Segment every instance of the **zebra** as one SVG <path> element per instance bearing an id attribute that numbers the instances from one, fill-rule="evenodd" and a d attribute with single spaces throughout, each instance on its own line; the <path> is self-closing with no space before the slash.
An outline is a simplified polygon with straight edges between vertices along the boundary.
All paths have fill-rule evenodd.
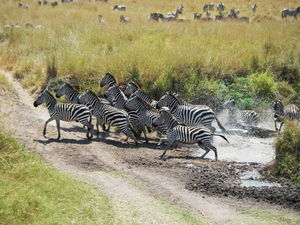
<path id="1" fill-rule="evenodd" d="M 282 10 L 282 17 L 283 21 L 285 19 L 287 22 L 286 16 L 294 16 L 294 19 L 292 20 L 296 19 L 297 21 L 297 15 L 298 15 L 300 11 L 300 7 L 296 8 L 298 9 L 288 9 L 286 8 Z"/>
<path id="2" fill-rule="evenodd" d="M 209 3 L 208 6 L 210 10 L 214 10 L 214 3 Z"/>
<path id="3" fill-rule="evenodd" d="M 238 119 L 239 119 L 244 123 L 248 125 L 254 125 L 256 126 L 258 124 L 259 120 L 258 114 L 254 111 L 250 110 L 237 110 L 236 106 L 236 102 L 235 99 L 231 98 L 223 104 L 223 108 L 229 110 L 229 114 L 228 121 L 229 124 L 233 125 L 237 124 Z"/>
<path id="4" fill-rule="evenodd" d="M 126 141 L 127 142 L 129 137 L 130 137 L 134 140 L 136 145 L 137 145 L 137 143 L 136 139 L 132 133 L 129 129 L 130 125 L 128 113 L 123 110 L 117 108 L 110 105 L 109 105 L 102 103 L 95 93 L 88 89 L 81 95 L 80 99 L 79 99 L 82 104 L 88 103 L 92 106 L 93 110 L 93 114 L 97 119 L 97 131 L 99 134 L 99 124 L 101 124 L 102 128 L 104 131 L 105 129 L 102 125 L 103 124 L 107 124 L 111 126 L 115 126 L 120 130 L 127 136 Z"/>
<path id="5" fill-rule="evenodd" d="M 109 87 L 114 85 L 118 83 L 117 82 L 114 76 L 109 72 L 105 73 L 101 80 L 100 85 L 100 87 L 104 87 L 104 86 L 108 85 Z"/>
<path id="6" fill-rule="evenodd" d="M 102 19 L 102 15 L 98 15 L 99 22 L 105 25 L 105 21 L 106 20 Z"/>
<path id="7" fill-rule="evenodd" d="M 113 9 L 114 11 L 116 9 L 122 11 L 126 11 L 126 6 L 124 5 L 115 5 Z"/>
<path id="8" fill-rule="evenodd" d="M 255 3 L 252 7 L 253 14 L 254 12 L 255 14 L 256 8 L 257 10 L 257 5 Z"/>
<path id="9" fill-rule="evenodd" d="M 123 15 L 120 15 L 119 19 L 120 17 L 120 22 L 127 23 L 131 22 L 131 19 L 128 17 L 125 18 Z"/>
<path id="10" fill-rule="evenodd" d="M 134 82 L 129 82 L 131 83 L 128 83 L 126 88 L 124 92 L 125 95 L 130 96 L 133 94 L 134 94 L 140 97 L 145 100 L 154 107 L 155 107 L 157 102 L 151 99 L 147 94 L 143 92 L 139 86 L 139 85 Z"/>
<path id="11" fill-rule="evenodd" d="M 177 118 L 179 122 L 184 124 L 188 126 L 204 126 L 208 128 L 212 133 L 214 133 L 216 129 L 211 124 L 214 119 L 216 119 L 216 121 L 219 127 L 223 132 L 224 133 L 229 134 L 219 121 L 216 116 L 212 109 L 205 105 L 194 106 L 189 104 L 185 104 L 180 101 L 176 96 L 172 94 L 167 91 L 165 95 L 161 97 L 159 101 L 157 103 L 157 108 L 161 108 L 159 107 L 165 106 L 169 108 L 171 113 Z"/>
<path id="12" fill-rule="evenodd" d="M 174 15 L 172 13 L 165 15 L 159 14 L 160 19 L 164 22 L 165 21 L 169 21 L 167 22 L 171 21 L 175 21 L 176 19 L 175 15 Z"/>
<path id="13" fill-rule="evenodd" d="M 43 5 L 47 5 L 48 3 L 48 1 L 47 0 L 43 0 Z"/>
<path id="14" fill-rule="evenodd" d="M 67 121 L 74 121 L 79 122 L 88 128 L 87 134 L 87 138 L 90 139 L 93 137 L 92 130 L 93 130 L 93 126 L 91 123 L 92 119 L 92 115 L 90 111 L 87 106 L 77 104 L 59 103 L 57 103 L 57 102 L 53 95 L 46 89 L 44 91 L 40 93 L 36 99 L 33 104 L 35 108 L 36 107 L 44 103 L 45 103 L 48 109 L 50 116 L 50 117 L 45 123 L 43 132 L 43 136 L 46 137 L 46 128 L 48 123 L 56 119 L 56 123 L 58 132 L 58 140 L 61 136 L 60 131 L 60 120 Z"/>
<path id="15" fill-rule="evenodd" d="M 149 23 L 150 21 L 154 21 L 159 22 L 159 18 L 163 16 L 163 14 L 157 13 L 151 13 L 149 17 L 148 18 Z"/>
<path id="16" fill-rule="evenodd" d="M 109 87 L 104 94 L 104 98 L 109 99 L 112 106 L 122 109 L 125 109 L 124 106 L 128 99 L 127 98 L 123 92 L 121 91 L 117 85 L 112 85 L 114 86 Z"/>
<path id="17" fill-rule="evenodd" d="M 296 105 L 292 104 L 290 104 L 286 106 L 284 106 L 281 100 L 276 100 L 274 101 L 273 102 L 274 115 L 275 129 L 276 131 L 280 131 L 283 125 L 285 119 L 286 119 L 292 120 L 297 119 L 299 123 L 300 119 L 300 113 L 299 109 Z M 279 129 L 277 127 L 277 122 L 281 123 Z"/>
<path id="18" fill-rule="evenodd" d="M 207 10 L 206 12 L 206 16 L 209 17 L 211 14 L 211 12 Z"/>
<path id="19" fill-rule="evenodd" d="M 199 147 L 205 150 L 205 152 L 200 158 L 204 158 L 208 154 L 210 150 L 213 150 L 215 154 L 215 160 L 219 159 L 218 158 L 217 149 L 211 144 L 212 136 L 217 136 L 221 137 L 229 143 L 226 137 L 220 134 L 215 134 L 211 133 L 208 129 L 201 127 L 192 127 L 180 125 L 178 121 L 171 113 L 166 110 L 161 110 L 160 113 L 164 120 L 164 123 L 167 129 L 167 137 L 161 139 L 158 143 L 159 148 L 163 142 L 168 142 L 168 143 L 163 153 L 160 157 L 163 157 L 166 153 L 171 144 L 175 141 L 187 144 L 193 144 L 197 143 Z"/>
<path id="20" fill-rule="evenodd" d="M 242 21 L 249 23 L 249 17 L 248 16 L 245 16 L 238 18 L 238 20 L 244 22 Z"/>
<path id="21" fill-rule="evenodd" d="M 64 95 L 66 95 L 70 102 L 74 104 L 77 104 L 80 95 L 78 91 L 70 84 L 66 81 L 57 91 L 56 93 L 56 97 L 59 98 L 63 96 Z"/>
<path id="22" fill-rule="evenodd" d="M 145 129 L 145 126 L 149 128 L 154 128 L 161 129 L 165 134 L 166 130 L 165 127 L 162 123 L 162 121 L 159 125 L 158 123 L 154 124 L 154 121 L 159 119 L 160 115 L 158 110 L 152 106 L 146 101 L 140 97 L 136 95 L 134 95 L 126 102 L 125 107 L 128 110 L 135 111 L 137 114 L 138 118 L 138 122 L 141 126 L 143 132 L 147 143 L 148 143 L 148 140 Z"/>

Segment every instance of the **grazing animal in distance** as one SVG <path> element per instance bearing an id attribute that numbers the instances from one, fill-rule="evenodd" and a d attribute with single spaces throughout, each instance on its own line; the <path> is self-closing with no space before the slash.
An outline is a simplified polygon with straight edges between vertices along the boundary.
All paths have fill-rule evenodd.
<path id="1" fill-rule="evenodd" d="M 92 138 L 93 125 L 91 124 L 92 116 L 91 112 L 90 111 L 87 106 L 77 104 L 59 103 L 57 103 L 57 102 L 53 95 L 46 89 L 44 91 L 40 93 L 36 99 L 33 104 L 35 108 L 36 107 L 44 103 L 45 103 L 48 109 L 50 117 L 45 123 L 43 133 L 44 138 L 46 134 L 46 132 L 47 124 L 52 121 L 55 120 L 56 122 L 58 134 L 58 140 L 61 136 L 60 131 L 60 120 L 67 121 L 74 121 L 79 122 L 85 126 L 89 127 L 88 128 L 87 134 L 87 138 Z"/>
<path id="2" fill-rule="evenodd" d="M 298 9 L 288 9 L 286 8 L 282 10 L 282 19 L 287 21 L 286 16 L 291 16 L 295 17 L 292 19 L 294 20 L 296 19 L 297 21 L 297 15 L 298 15 L 300 11 L 300 7 L 296 8 Z"/>
<path id="3" fill-rule="evenodd" d="M 102 15 L 98 15 L 99 22 L 103 24 L 105 24 L 105 20 L 103 18 L 102 20 Z"/>
<path id="4" fill-rule="evenodd" d="M 127 23 L 131 22 L 131 19 L 128 17 L 125 18 L 123 15 L 120 15 L 120 22 Z"/>
<path id="5" fill-rule="evenodd" d="M 255 14 L 256 8 L 257 10 L 257 5 L 255 3 L 252 7 L 253 14 L 254 12 Z"/>
<path id="6" fill-rule="evenodd" d="M 95 2 L 98 1 L 102 1 L 107 3 L 109 1 L 107 0 L 95 0 Z"/>
<path id="7" fill-rule="evenodd" d="M 216 5 L 217 10 L 220 11 L 224 11 L 225 8 L 225 4 L 221 2 L 220 3 Z"/>
<path id="8" fill-rule="evenodd" d="M 211 12 L 207 10 L 206 13 L 206 15 L 207 17 L 211 15 Z"/>
<path id="9" fill-rule="evenodd" d="M 41 5 L 42 1 L 41 3 L 41 0 L 36 1 L 38 2 L 38 5 Z"/>
<path id="10" fill-rule="evenodd" d="M 28 9 L 28 5 L 24 5 L 21 3 L 19 3 L 18 6 L 25 9 Z"/>
<path id="11" fill-rule="evenodd" d="M 33 25 L 29 23 L 27 23 L 26 26 L 26 28 L 33 28 Z"/>
<path id="12" fill-rule="evenodd" d="M 290 104 L 286 106 L 284 106 L 281 100 L 277 100 L 273 101 L 274 116 L 275 120 L 274 119 L 275 125 L 275 129 L 276 131 L 280 131 L 283 125 L 285 119 L 294 120 L 294 119 L 298 120 L 299 123 L 300 119 L 300 113 L 299 109 L 296 105 L 292 104 Z M 277 127 L 277 122 L 281 123 L 280 124 L 279 130 Z"/>
<path id="13" fill-rule="evenodd" d="M 246 124 L 247 125 L 257 125 L 259 121 L 259 119 L 258 115 L 255 111 L 249 110 L 238 110 L 236 107 L 236 101 L 232 98 L 231 98 L 223 104 L 223 108 L 229 110 L 228 117 L 228 123 L 231 125 L 235 125 L 240 121 Z"/>
<path id="14" fill-rule="evenodd" d="M 149 17 L 148 18 L 149 23 L 151 21 L 159 22 L 159 18 L 163 16 L 163 14 L 157 13 L 151 13 Z"/>
<path id="15" fill-rule="evenodd" d="M 10 29 L 12 29 L 14 27 L 13 23 L 9 23 L 11 24 L 4 25 L 3 29 L 4 31 Z"/>
<path id="16" fill-rule="evenodd" d="M 207 12 L 206 11 L 208 8 L 208 4 L 204 4 L 202 8 L 203 8 L 203 12 Z"/>
<path id="17" fill-rule="evenodd" d="M 58 4 L 56 0 L 51 0 L 51 3 L 50 3 L 52 6 L 53 7 L 57 6 Z"/>
<path id="18" fill-rule="evenodd" d="M 238 20 L 244 22 L 242 21 L 249 23 L 249 17 L 248 16 L 245 16 L 238 18 Z"/>
<path id="19" fill-rule="evenodd" d="M 115 5 L 113 8 L 114 11 L 116 9 L 122 11 L 126 11 L 126 6 L 124 5 Z"/>
<path id="20" fill-rule="evenodd" d="M 210 3 L 208 4 L 209 10 L 214 10 L 214 3 Z"/>
<path id="21" fill-rule="evenodd" d="M 201 19 L 202 15 L 203 14 L 200 14 L 194 13 L 194 20 L 197 19 L 197 20 Z"/>
<path id="22" fill-rule="evenodd" d="M 221 137 L 229 143 L 226 137 L 220 134 L 213 134 L 207 129 L 203 127 L 192 127 L 180 125 L 178 121 L 170 112 L 165 110 L 161 110 L 160 113 L 161 117 L 162 117 L 167 130 L 167 137 L 159 140 L 158 147 L 164 142 L 168 142 L 168 143 L 163 153 L 160 157 L 164 156 L 171 145 L 175 141 L 187 144 L 195 144 L 197 143 L 199 147 L 206 151 L 200 158 L 204 158 L 208 154 L 210 150 L 213 150 L 215 154 L 215 160 L 219 159 L 218 158 L 217 149 L 211 144 L 212 140 L 212 136 L 217 136 Z"/>
<path id="23" fill-rule="evenodd" d="M 43 0 L 43 5 L 47 5 L 48 3 L 48 1 L 47 0 Z"/>

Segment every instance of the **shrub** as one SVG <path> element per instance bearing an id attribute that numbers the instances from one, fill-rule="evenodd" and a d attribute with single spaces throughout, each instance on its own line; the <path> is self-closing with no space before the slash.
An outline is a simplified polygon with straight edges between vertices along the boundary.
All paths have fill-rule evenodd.
<path id="1" fill-rule="evenodd" d="M 284 129 L 281 136 L 278 137 L 275 143 L 276 157 L 276 162 L 272 170 L 272 175 L 284 177 L 289 179 L 296 184 L 300 184 L 300 160 L 299 156 L 300 152 L 300 126 L 292 121 L 286 121 Z"/>

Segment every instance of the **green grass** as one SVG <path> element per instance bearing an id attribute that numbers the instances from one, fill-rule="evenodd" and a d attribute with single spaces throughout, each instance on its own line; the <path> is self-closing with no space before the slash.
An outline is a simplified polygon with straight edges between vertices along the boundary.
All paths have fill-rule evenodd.
<path id="1" fill-rule="evenodd" d="M 113 224 L 115 213 L 108 198 L 100 193 L 97 188 L 83 181 L 61 172 L 59 172 L 47 165 L 40 159 L 26 149 L 8 133 L 4 133 L 3 129 L 0 125 L 0 197 L 0 224 Z"/>

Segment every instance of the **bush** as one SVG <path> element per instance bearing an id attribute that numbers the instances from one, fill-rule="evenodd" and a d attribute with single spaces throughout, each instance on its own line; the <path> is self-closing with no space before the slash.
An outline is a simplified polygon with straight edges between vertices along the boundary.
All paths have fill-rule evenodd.
<path id="1" fill-rule="evenodd" d="M 282 133 L 277 139 L 275 143 L 276 157 L 276 162 L 274 166 L 272 171 L 272 175 L 284 177 L 289 179 L 296 184 L 300 184 L 300 160 L 299 156 L 300 152 L 300 126 L 292 121 L 286 121 L 284 127 L 285 128 Z"/>

